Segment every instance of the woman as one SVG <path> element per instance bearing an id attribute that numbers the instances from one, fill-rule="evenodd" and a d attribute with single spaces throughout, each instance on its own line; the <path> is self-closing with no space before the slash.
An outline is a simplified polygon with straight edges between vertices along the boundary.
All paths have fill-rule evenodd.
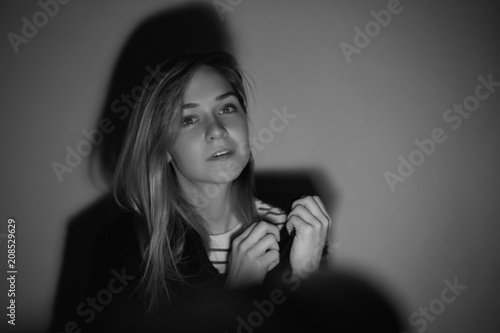
<path id="1" fill-rule="evenodd" d="M 318 269 L 330 224 L 330 218 L 319 197 L 306 196 L 294 201 L 288 213 L 264 203 L 254 197 L 253 174 L 254 163 L 249 144 L 247 101 L 244 77 L 234 58 L 229 53 L 218 53 L 179 55 L 161 65 L 162 77 L 157 81 L 150 80 L 143 93 L 131 118 L 117 168 L 115 182 L 115 196 L 121 205 L 133 212 L 133 219 L 128 228 L 122 220 L 120 228 L 134 229 L 136 233 L 123 244 L 114 244 L 117 237 L 116 224 L 107 228 L 107 235 L 102 238 L 97 251 L 97 262 L 95 271 L 101 271 L 112 262 L 117 270 L 126 266 L 136 274 L 134 297 L 140 299 L 145 313 L 153 312 L 165 304 L 172 304 L 208 287 L 219 289 L 238 289 L 262 284 L 268 275 L 280 262 L 288 264 L 294 277 L 302 278 Z M 98 290 L 98 281 L 106 282 L 106 276 L 97 276 L 93 281 L 94 290 Z"/>

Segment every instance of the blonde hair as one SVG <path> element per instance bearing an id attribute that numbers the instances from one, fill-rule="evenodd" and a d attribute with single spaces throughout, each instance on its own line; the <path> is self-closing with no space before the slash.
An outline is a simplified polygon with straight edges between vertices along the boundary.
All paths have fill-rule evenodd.
<path id="1" fill-rule="evenodd" d="M 208 233 L 203 219 L 181 189 L 172 166 L 167 161 L 167 154 L 178 135 L 182 120 L 182 106 L 185 90 L 192 77 L 201 66 L 207 66 L 215 69 L 221 73 L 232 87 L 248 118 L 248 107 L 245 86 L 248 82 L 233 56 L 225 52 L 179 55 L 164 62 L 160 68 L 163 75 L 158 81 L 150 79 L 131 117 L 117 165 L 114 181 L 114 197 L 120 205 L 135 212 L 140 221 L 139 241 L 143 262 L 143 274 L 140 285 L 148 305 L 148 312 L 156 307 L 162 297 L 166 296 L 170 302 L 169 287 L 166 280 L 185 282 L 186 277 L 178 268 L 185 246 L 185 238 L 187 230 L 192 229 L 200 236 L 202 243 L 207 250 L 208 240 Z M 254 190 L 254 161 L 250 154 L 250 160 L 241 173 L 232 183 L 230 187 L 233 208 L 239 219 L 244 225 L 248 225 L 255 219 L 256 213 L 253 200 Z"/>

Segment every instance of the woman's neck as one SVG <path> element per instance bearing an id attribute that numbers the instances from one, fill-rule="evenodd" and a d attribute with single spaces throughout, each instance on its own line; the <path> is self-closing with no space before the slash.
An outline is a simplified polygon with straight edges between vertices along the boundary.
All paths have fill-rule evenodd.
<path id="1" fill-rule="evenodd" d="M 221 191 L 220 195 L 213 198 L 209 198 L 207 207 L 203 209 L 204 214 L 201 214 L 207 223 L 210 234 L 218 234 L 223 233 L 231 229 L 236 226 L 238 222 L 231 206 L 231 202 L 229 194 L 229 190 L 226 189 L 225 191 Z"/>
<path id="2" fill-rule="evenodd" d="M 198 193 L 198 198 L 194 200 L 197 211 L 204 219 L 207 223 L 208 230 L 210 234 L 220 234 L 230 230 L 238 224 L 238 220 L 232 207 L 232 202 L 230 199 L 230 188 L 229 184 L 217 184 L 213 189 L 217 190 L 212 193 L 205 193 L 201 190 L 191 191 L 191 193 Z"/>

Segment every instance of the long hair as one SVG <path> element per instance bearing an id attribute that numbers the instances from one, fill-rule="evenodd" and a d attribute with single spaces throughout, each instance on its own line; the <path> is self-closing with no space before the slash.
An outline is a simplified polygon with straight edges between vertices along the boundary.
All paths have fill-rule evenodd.
<path id="1" fill-rule="evenodd" d="M 142 226 L 138 233 L 139 241 L 143 262 L 143 274 L 140 285 L 148 305 L 148 312 L 156 307 L 161 299 L 166 296 L 170 302 L 168 280 L 182 283 L 186 281 L 186 277 L 179 269 L 188 229 L 194 230 L 200 237 L 206 250 L 208 245 L 208 232 L 203 218 L 181 188 L 171 164 L 167 162 L 167 153 L 173 145 L 181 127 L 182 120 L 182 107 L 185 91 L 192 77 L 200 67 L 205 66 L 213 68 L 221 73 L 232 87 L 248 119 L 246 85 L 248 81 L 233 56 L 225 52 L 179 55 L 168 60 L 159 67 L 162 76 L 149 79 L 131 117 L 117 166 L 114 181 L 114 194 L 117 201 L 121 206 L 134 211 Z M 252 223 L 257 213 L 253 202 L 254 188 L 254 162 L 251 153 L 249 161 L 238 177 L 229 187 L 232 200 L 231 204 L 240 221 L 245 225 Z"/>

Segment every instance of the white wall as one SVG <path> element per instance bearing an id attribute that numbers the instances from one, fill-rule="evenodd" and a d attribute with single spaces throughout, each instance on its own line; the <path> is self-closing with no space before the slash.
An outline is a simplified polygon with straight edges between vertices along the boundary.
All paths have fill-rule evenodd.
<path id="1" fill-rule="evenodd" d="M 445 111 L 475 92 L 479 75 L 500 81 L 498 36 L 500 7 L 493 1 L 460 1 L 400 0 L 401 11 L 348 63 L 339 46 L 340 42 L 353 43 L 355 25 L 362 28 L 373 19 L 369 11 L 387 8 L 388 1 L 280 1 L 246 0 L 225 15 L 234 37 L 238 56 L 256 81 L 256 104 L 253 112 L 254 134 L 270 123 L 273 107 L 297 115 L 255 158 L 259 169 L 305 168 L 316 166 L 326 174 L 325 186 L 333 188 L 338 195 L 335 211 L 330 212 L 334 222 L 334 241 L 340 244 L 333 256 L 336 266 L 356 271 L 383 290 L 398 306 L 404 318 L 439 297 L 445 281 L 455 279 L 468 288 L 425 329 L 429 332 L 494 332 L 500 323 L 497 314 L 500 304 L 497 283 L 500 271 L 496 268 L 500 244 L 495 239 L 498 233 L 499 167 L 499 118 L 500 91 L 495 91 L 455 130 L 442 119 Z M 61 262 L 66 223 L 76 213 L 99 197 L 103 191 L 89 181 L 87 159 L 60 183 L 51 168 L 52 161 L 65 159 L 65 145 L 75 146 L 82 138 L 81 130 L 93 128 L 98 118 L 115 61 L 123 44 L 138 22 L 160 9 L 168 8 L 167 1 L 73 1 L 60 7 L 59 12 L 16 54 L 5 36 L 0 44 L 1 167 L 1 233 L 6 233 L 6 221 L 10 217 L 17 221 L 18 253 L 18 327 L 45 327 L 48 323 Z M 384 177 L 384 171 L 397 172 L 399 154 L 407 157 L 416 147 L 414 140 L 428 138 L 435 128 L 442 128 L 447 137 L 404 183 L 397 183 L 393 193 Z M 0 6 L 0 31 L 20 33 L 23 15 L 29 17 L 41 9 L 37 3 L 9 1 Z M 0 237 L 2 252 L 6 251 L 5 241 Z M 11 327 L 1 320 L 0 328 Z"/>

